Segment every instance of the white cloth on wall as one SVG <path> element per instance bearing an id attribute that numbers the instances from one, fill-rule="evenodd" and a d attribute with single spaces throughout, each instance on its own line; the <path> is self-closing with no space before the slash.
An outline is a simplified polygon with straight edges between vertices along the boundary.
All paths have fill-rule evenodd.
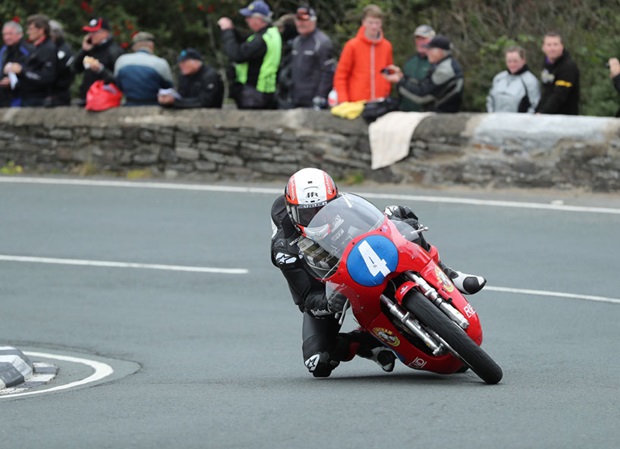
<path id="1" fill-rule="evenodd" d="M 384 115 L 370 124 L 368 129 L 371 154 L 371 167 L 373 170 L 388 166 L 406 157 L 409 153 L 409 149 L 412 136 L 419 123 L 425 118 L 435 113 L 431 112 L 405 112 L 395 111 Z"/>

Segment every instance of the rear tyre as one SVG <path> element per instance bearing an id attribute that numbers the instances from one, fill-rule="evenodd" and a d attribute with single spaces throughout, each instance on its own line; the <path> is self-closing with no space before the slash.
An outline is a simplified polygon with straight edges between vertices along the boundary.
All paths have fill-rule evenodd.
<path id="1" fill-rule="evenodd" d="M 468 336 L 463 329 L 451 320 L 424 296 L 419 291 L 414 291 L 407 294 L 403 300 L 403 306 L 410 312 L 423 324 L 435 332 L 456 352 L 455 356 L 459 358 L 468 366 L 483 380 L 489 384 L 497 384 L 502 378 L 503 374 L 502 370 L 489 355 Z"/>

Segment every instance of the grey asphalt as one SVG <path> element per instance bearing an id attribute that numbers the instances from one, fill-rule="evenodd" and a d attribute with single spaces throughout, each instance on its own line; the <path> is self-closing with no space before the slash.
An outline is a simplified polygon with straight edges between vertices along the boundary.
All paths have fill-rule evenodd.
<path id="1" fill-rule="evenodd" d="M 282 276 L 269 262 L 269 210 L 276 193 L 220 192 L 0 183 L 0 255 L 5 255 L 247 269 L 244 275 L 109 268 L 0 261 L 0 345 L 107 361 L 119 371 L 107 382 L 29 397 L 0 399 L 0 446 L 7 448 L 279 448 L 440 447 L 479 448 L 617 448 L 620 440 L 619 373 L 620 304 L 486 290 L 470 299 L 480 315 L 485 335 L 484 348 L 504 368 L 504 380 L 497 386 L 486 386 L 473 374 L 442 376 L 414 371 L 400 364 L 391 375 L 364 359 L 341 365 L 329 379 L 313 380 L 301 362 L 300 314 L 292 303 Z M 491 286 L 618 298 L 618 267 L 620 215 L 539 210 L 407 201 L 398 201 L 411 206 L 430 229 L 426 237 L 438 246 L 443 259 L 454 268 L 486 275 Z M 620 208 L 620 200 L 612 196 L 567 195 L 542 192 L 519 193 L 415 191 L 431 195 L 547 202 L 559 196 L 567 203 Z M 56 382 L 70 381 L 84 375 L 63 364 Z M 406 188 L 349 188 L 358 192 L 410 193 Z M 397 201 L 373 200 L 380 207 Z M 355 324 L 350 316 L 345 326 L 352 329 Z"/>

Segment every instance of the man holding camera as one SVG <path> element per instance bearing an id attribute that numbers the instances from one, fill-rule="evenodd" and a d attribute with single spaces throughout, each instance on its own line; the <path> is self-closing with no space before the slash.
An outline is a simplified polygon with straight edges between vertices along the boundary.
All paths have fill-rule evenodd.
<path id="1" fill-rule="evenodd" d="M 394 65 L 389 65 L 382 73 L 386 80 L 396 85 L 398 91 L 402 98 L 413 102 L 421 106 L 422 112 L 455 113 L 459 111 L 462 103 L 464 80 L 463 70 L 452 54 L 452 45 L 449 39 L 443 35 L 436 35 L 425 45 L 428 59 L 431 65 L 430 69 L 422 80 L 411 78 L 405 75 L 401 69 Z"/>

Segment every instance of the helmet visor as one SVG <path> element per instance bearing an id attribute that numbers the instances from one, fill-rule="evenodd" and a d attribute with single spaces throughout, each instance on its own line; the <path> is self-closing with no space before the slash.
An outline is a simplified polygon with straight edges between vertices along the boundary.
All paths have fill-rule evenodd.
<path id="1" fill-rule="evenodd" d="M 298 205 L 293 208 L 293 213 L 295 220 L 299 225 L 303 227 L 307 227 L 311 221 L 316 215 L 328 202 L 323 202 L 319 203 L 306 205 Z"/>

